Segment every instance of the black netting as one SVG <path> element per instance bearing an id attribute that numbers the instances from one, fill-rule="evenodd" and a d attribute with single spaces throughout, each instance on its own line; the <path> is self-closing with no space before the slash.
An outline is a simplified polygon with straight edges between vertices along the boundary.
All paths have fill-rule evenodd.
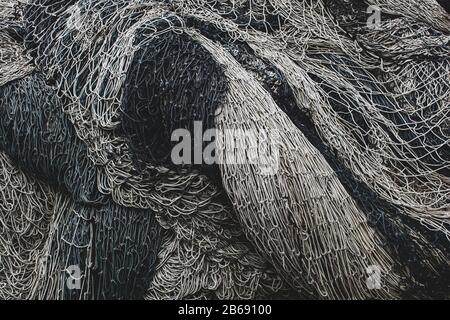
<path id="1" fill-rule="evenodd" d="M 0 296 L 53 298 L 147 298 L 151 299 L 304 297 L 340 299 L 448 297 L 450 128 L 449 123 L 449 27 L 447 14 L 437 1 L 369 0 L 365 1 L 291 0 L 90 0 L 68 1 L 32 0 L 25 4 L 0 1 L 0 119 L 0 162 L 5 170 L 0 179 L 0 193 L 6 205 L 0 207 L 5 233 L 0 236 L 0 257 L 10 255 L 0 262 Z M 228 134 L 218 137 L 215 142 L 218 165 L 176 165 L 170 155 L 176 142 L 170 138 L 176 129 L 186 129 L 195 137 L 194 120 L 202 123 L 202 130 L 269 133 L 273 163 L 248 163 L 253 148 L 240 152 Z M 74 265 L 82 267 L 82 290 L 67 290 L 67 269 Z M 379 268 L 383 282 L 376 291 L 367 287 L 368 268 Z M 252 136 L 238 134 L 239 143 L 255 142 Z M 22 194 L 17 184 L 20 180 L 33 195 Z M 380 9 L 380 22 L 368 17 Z M 16 253 L 7 241 L 18 243 Z M 16 264 L 21 276 L 12 276 Z M 29 224 L 27 219 L 36 220 L 36 227 Z M 33 238 L 36 248 L 26 245 Z"/>
<path id="2" fill-rule="evenodd" d="M 38 73 L 26 78 L 15 81 L 1 88 L 0 118 L 1 136 L 0 146 L 18 165 L 38 178 L 69 194 L 65 199 L 66 207 L 55 206 L 48 248 L 48 261 L 38 288 L 37 298 L 94 298 L 101 299 L 142 298 L 154 274 L 159 242 L 159 228 L 154 213 L 148 210 L 125 208 L 113 203 L 109 197 L 100 194 L 96 185 L 97 178 L 95 168 L 87 157 L 87 149 L 76 136 L 72 126 L 64 114 L 60 112 L 60 101 Z M 82 285 L 79 290 L 68 290 L 66 286 L 67 275 L 65 269 L 73 265 L 81 270 Z M 60 282 L 51 279 L 59 276 Z"/>

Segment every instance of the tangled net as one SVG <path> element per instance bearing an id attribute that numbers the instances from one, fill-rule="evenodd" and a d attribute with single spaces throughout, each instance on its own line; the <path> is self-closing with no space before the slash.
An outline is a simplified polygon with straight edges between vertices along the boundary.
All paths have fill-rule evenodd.
<path id="1" fill-rule="evenodd" d="M 419 1 L 238 0 L 97 0 L 30 0 L 20 5 L 0 0 L 0 73 L 0 162 L 5 169 L 0 184 L 5 205 L 0 212 L 0 225 L 6 230 L 0 234 L 0 298 L 110 299 L 125 298 L 167 299 L 292 297 L 337 299 L 449 297 L 450 186 L 449 23 L 447 13 L 434 1 Z M 172 134 L 177 128 L 195 132 L 194 122 L 201 122 L 204 131 L 268 132 L 275 137 L 269 153 L 275 154 L 275 172 L 263 174 L 260 163 L 251 164 L 252 150 L 241 153 L 234 143 L 255 146 L 254 137 L 219 136 L 215 143 L 219 164 L 209 165 L 194 160 L 194 164 L 176 165 L 171 160 Z M 81 290 L 67 289 L 67 269 L 75 265 L 81 269 Z M 383 13 L 378 29 L 367 26 L 367 5 L 378 5 Z M 371 291 L 367 284 L 368 270 L 374 266 L 381 272 L 381 287 Z"/>
<path id="2" fill-rule="evenodd" d="M 0 299 L 29 299 L 39 274 L 36 265 L 37 261 L 43 256 L 45 243 L 48 237 L 50 223 L 56 196 L 48 186 L 37 182 L 18 169 L 5 154 L 1 152 L 0 157 L 1 170 L 0 175 L 0 192 L 2 199 L 0 210 L 1 220 L 0 231 L 1 235 L 0 242 Z"/>

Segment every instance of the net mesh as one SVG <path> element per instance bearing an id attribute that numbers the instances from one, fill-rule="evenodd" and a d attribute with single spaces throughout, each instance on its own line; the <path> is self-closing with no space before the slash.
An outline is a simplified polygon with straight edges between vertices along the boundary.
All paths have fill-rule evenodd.
<path id="1" fill-rule="evenodd" d="M 2 152 L 0 156 L 1 169 L 0 174 L 0 192 L 2 200 L 0 207 L 0 219 L 1 223 L 0 234 L 0 296 L 1 300 L 10 299 L 27 299 L 32 297 L 31 291 L 35 288 L 36 280 L 39 276 L 37 263 L 44 253 L 45 243 L 48 237 L 50 223 L 56 196 L 48 186 L 37 182 L 16 167 L 9 157 Z"/>
<path id="2" fill-rule="evenodd" d="M 116 226 L 112 237 L 105 217 L 115 217 L 119 226 L 129 220 L 154 230 L 147 236 L 154 258 L 143 262 L 151 272 L 140 272 L 134 263 L 127 266 L 148 280 L 147 298 L 250 298 L 292 294 L 286 283 L 304 297 L 339 298 L 396 298 L 408 296 L 448 295 L 447 273 L 449 268 L 449 86 L 449 17 L 436 1 L 380 1 L 192 0 L 148 1 L 140 0 L 61 1 L 33 0 L 24 5 L 22 21 L 20 8 L 2 0 L 0 11 L 7 21 L 0 33 L 2 104 L 2 148 L 19 165 L 36 174 L 36 178 L 64 189 L 70 195 L 56 204 L 47 247 L 50 257 L 44 282 L 52 284 L 36 291 L 39 297 L 81 298 L 80 293 L 64 290 L 64 278 L 56 271 L 67 257 L 84 267 L 83 298 L 100 298 L 107 292 L 121 292 L 113 297 L 132 295 L 133 289 L 112 289 L 101 279 L 120 278 L 118 267 L 99 257 L 99 270 L 109 270 L 96 276 L 86 255 L 94 238 L 103 247 L 122 240 L 121 235 L 134 234 L 139 240 L 146 228 L 129 229 Z M 205 129 L 275 132 L 279 163 L 274 175 L 261 175 L 259 166 L 227 164 L 227 158 L 236 156 L 226 137 L 216 144 L 221 166 L 173 166 L 170 160 L 172 147 L 171 134 L 177 127 L 192 131 L 194 121 L 200 121 Z M 18 104 L 34 99 L 51 84 L 53 110 L 30 105 L 30 110 L 19 110 Z M 367 269 L 377 265 L 384 281 L 380 290 L 367 289 Z M 382 19 L 376 29 L 368 25 L 367 5 L 379 5 Z M 76 233 L 78 243 L 61 244 L 61 240 Z M 40 72 L 28 77 L 33 70 L 31 58 Z M 57 143 L 48 143 L 53 129 Z M 27 79 L 11 85 L 7 83 L 19 78 Z M 64 161 L 51 161 L 61 153 Z M 99 226 L 93 234 L 87 231 L 94 225 Z M 154 216 L 163 229 L 158 233 Z M 23 54 L 22 35 L 28 52 Z M 92 209 L 92 203 L 100 203 L 101 208 Z M 128 260 L 118 253 L 117 261 Z M 95 282 L 103 291 L 90 287 Z M 22 125 L 29 120 L 37 126 Z"/>

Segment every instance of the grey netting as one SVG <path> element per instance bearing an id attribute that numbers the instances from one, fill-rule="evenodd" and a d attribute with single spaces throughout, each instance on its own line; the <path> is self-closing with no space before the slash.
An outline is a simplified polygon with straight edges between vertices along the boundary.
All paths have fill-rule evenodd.
<path id="1" fill-rule="evenodd" d="M 38 276 L 37 263 L 44 251 L 45 242 L 48 237 L 52 212 L 55 200 L 55 193 L 51 191 L 49 186 L 38 182 L 18 168 L 10 158 L 2 151 L 0 155 L 0 299 L 26 299 L 30 297 Z M 0 86 L 33 72 L 33 67 L 30 63 L 30 58 L 23 54 L 23 46 L 17 40 L 17 21 L 13 2 L 0 1 Z"/>
<path id="2" fill-rule="evenodd" d="M 1 1 L 0 4 L 0 65 L 2 71 L 0 75 L 0 86 L 10 81 L 30 74 L 34 68 L 30 57 L 24 53 L 24 47 L 20 40 L 21 37 L 20 32 L 20 24 L 14 15 L 13 2 L 7 2 Z"/>
<path id="3" fill-rule="evenodd" d="M 280 279 L 246 242 L 231 216 L 231 211 L 222 204 L 216 187 L 204 177 L 193 174 L 177 175 L 161 168 L 161 173 L 151 175 L 146 183 L 159 198 L 152 200 L 151 205 L 159 208 L 158 218 L 163 226 L 169 229 L 165 237 L 167 245 L 160 253 L 161 258 L 149 298 L 193 297 L 250 298 L 267 296 L 286 287 Z M 94 184 L 96 172 L 83 156 L 86 152 L 84 147 L 71 132 L 71 124 L 67 123 L 64 116 L 50 112 L 50 122 L 55 136 L 40 128 L 47 120 L 40 115 L 15 108 L 23 98 L 32 102 L 38 95 L 17 95 L 17 90 L 7 88 L 12 92 L 9 97 L 4 92 L 4 115 L 11 115 L 3 120 L 4 133 L 14 129 L 14 134 L 5 135 L 4 146 L 26 167 L 46 178 L 53 177 L 53 184 L 65 187 L 75 198 L 89 202 L 104 202 L 104 196 L 98 193 Z M 91 241 L 103 241 L 105 245 L 114 245 L 114 239 L 106 240 L 101 236 L 93 239 L 87 232 L 92 226 L 92 219 L 100 219 L 94 227 L 101 230 L 105 223 L 100 220 L 103 215 L 116 219 L 125 214 L 108 209 L 97 218 L 92 210 L 63 198 L 57 207 L 49 241 L 47 245 L 49 258 L 45 261 L 44 276 L 38 283 L 35 296 L 41 298 L 117 298 L 96 290 L 95 270 L 109 270 L 118 272 L 118 265 L 111 267 L 98 263 L 92 272 L 88 266 L 91 262 L 87 253 L 91 251 Z M 65 268 L 69 266 L 66 258 L 72 264 L 82 266 L 83 288 L 81 292 L 64 290 L 66 279 Z M 36 163 L 25 151 L 36 142 L 43 151 L 42 156 L 60 153 L 68 159 L 59 164 L 44 157 Z M 18 85 L 25 87 L 31 92 L 45 86 L 39 75 Z M 39 121 L 32 127 L 37 133 L 24 136 L 19 133 L 21 129 L 15 123 L 27 123 Z M 106 281 L 102 286 L 106 292 L 115 292 Z M 56 98 L 51 98 L 50 108 L 57 106 Z M 148 207 L 137 202 L 131 202 L 136 207 Z M 136 183 L 130 184 L 135 188 L 146 188 Z M 189 254 L 201 248 L 202 254 Z M 123 229 L 113 224 L 116 233 Z M 115 275 L 107 274 L 99 278 L 104 279 Z M 128 252 L 127 248 L 116 248 L 123 252 Z M 127 295 L 134 297 L 131 287 Z M 141 226 L 140 232 L 148 231 Z M 102 264 L 113 258 L 109 256 Z M 112 173 L 116 175 L 121 172 L 116 170 Z M 175 280 L 180 275 L 181 283 Z M 181 182 L 182 186 L 177 186 L 177 181 Z M 152 269 L 149 261 L 147 268 Z M 44 143 L 38 141 L 44 137 Z M 173 266 L 174 260 L 179 266 Z M 198 274 L 191 274 L 195 269 Z M 192 239 L 194 233 L 199 234 Z M 74 241 L 66 241 L 74 237 Z M 168 280 L 173 287 L 168 286 Z M 42 99 L 49 99 L 43 95 Z"/>
<path id="4" fill-rule="evenodd" d="M 49 259 L 43 281 L 39 288 L 44 293 L 39 293 L 39 297 L 54 298 L 137 298 L 142 297 L 151 280 L 159 246 L 159 226 L 156 222 L 154 213 L 148 210 L 125 208 L 114 203 L 107 197 L 100 194 L 96 187 L 95 169 L 86 157 L 86 147 L 76 138 L 71 124 L 65 119 L 65 115 L 60 112 L 60 102 L 53 92 L 44 82 L 40 74 L 34 74 L 28 77 L 10 83 L 0 88 L 2 99 L 0 103 L 0 147 L 20 165 L 37 177 L 58 188 L 63 194 L 69 193 L 68 201 L 74 202 L 74 206 L 56 206 L 46 255 Z M 63 290 L 65 282 L 55 288 L 53 282 L 48 279 L 57 276 L 67 278 L 64 269 L 74 265 L 80 266 L 83 285 L 81 291 L 71 290 Z"/>
<path id="5" fill-rule="evenodd" d="M 39 274 L 37 264 L 44 253 L 45 242 L 48 237 L 51 218 L 55 202 L 55 194 L 48 186 L 37 182 L 18 169 L 4 153 L 0 153 L 0 195 L 2 200 L 0 206 L 0 299 L 29 299 Z"/>
<path id="6" fill-rule="evenodd" d="M 200 298 L 261 298 L 275 296 L 327 298 L 359 298 L 449 297 L 450 184 L 449 52 L 450 26 L 447 13 L 433 0 L 420 1 L 236 0 L 70 0 L 31 0 L 22 8 L 1 0 L 0 15 L 6 18 L 0 25 L 0 148 L 31 176 L 25 182 L 40 181 L 32 188 L 51 188 L 48 208 L 53 219 L 49 225 L 45 198 L 8 194 L 9 203 L 23 203 L 3 212 L 0 221 L 9 226 L 24 218 L 10 216 L 35 198 L 39 208 L 25 216 L 39 217 L 38 245 L 33 250 L 23 245 L 10 258 L 21 263 L 22 277 L 0 282 L 5 296 L 24 297 L 23 288 L 33 288 L 33 298 L 142 298 L 157 299 Z M 202 121 L 203 129 L 216 128 L 220 134 L 231 128 L 243 134 L 238 143 L 257 143 L 247 132 L 267 132 L 272 140 L 270 163 L 249 163 L 253 149 L 237 154 L 232 136 L 222 135 L 216 142 L 219 165 L 173 165 L 171 133 L 180 127 L 192 131 L 194 121 Z M 65 282 L 65 269 L 74 263 L 83 269 L 82 291 L 68 291 Z M 383 279 L 381 289 L 369 290 L 367 269 L 379 267 Z M 367 24 L 369 3 L 382 9 L 381 23 L 376 30 Z M 12 263 L 0 261 L 0 279 L 11 279 Z M 28 242 L 29 234 L 0 235 L 1 244 L 13 237 Z M 32 271 L 41 255 L 42 277 Z M 9 186 L 9 176 L 25 179 L 22 173 L 6 175 L 3 184 Z M 104 248 L 93 257 L 91 248 Z M 30 249 L 30 259 L 19 258 Z M 14 253 L 5 243 L 2 250 Z M 139 254 L 144 247 L 149 256 Z"/>
<path id="7" fill-rule="evenodd" d="M 167 230 L 163 237 L 156 274 L 148 291 L 147 299 L 179 299 L 186 298 L 241 299 L 265 298 L 276 295 L 280 297 L 296 297 L 273 270 L 252 248 L 244 237 L 236 221 L 230 218 L 230 213 L 220 205 L 219 198 L 216 203 L 211 203 L 209 212 L 200 212 L 184 216 L 162 216 L 158 219 Z"/>
<path id="8" fill-rule="evenodd" d="M 257 246 L 264 249 L 264 254 L 287 280 L 300 290 L 305 290 L 312 295 L 320 295 L 331 298 L 346 297 L 364 298 L 366 293 L 366 268 L 371 265 L 378 265 L 389 280 L 385 281 L 386 287 L 376 293 L 383 297 L 395 297 L 399 280 L 392 269 L 393 262 L 380 245 L 372 231 L 368 228 L 364 217 L 321 155 L 277 107 L 271 97 L 231 58 L 229 54 L 203 38 L 201 42 L 215 54 L 215 58 L 228 67 L 225 74 L 234 80 L 230 82 L 230 91 L 221 113 L 216 119 L 219 130 L 224 128 L 252 130 L 263 128 L 278 135 L 277 139 L 280 156 L 277 173 L 273 176 L 265 176 L 256 165 L 221 166 L 225 187 L 238 210 L 239 216 L 247 231 L 249 238 L 254 240 Z M 219 143 L 219 156 L 225 164 L 227 157 L 236 156 L 233 149 L 225 147 L 228 142 L 227 137 Z"/>
<path id="9" fill-rule="evenodd" d="M 403 16 L 406 17 L 411 18 L 417 22 L 424 22 L 435 29 L 443 31 L 447 33 L 450 32 L 450 19 L 444 8 L 439 3 L 439 1 L 428 0 L 424 1 L 413 1 L 391 0 L 368 0 L 368 4 L 376 5 L 380 7 L 384 13 Z"/>
<path id="10" fill-rule="evenodd" d="M 141 299 L 150 283 L 153 273 L 159 234 L 158 229 L 154 227 L 155 221 L 148 212 L 136 211 L 113 204 L 109 204 L 99 207 L 84 206 L 73 202 L 70 198 L 58 198 L 49 240 L 46 247 L 46 257 L 40 261 L 43 275 L 37 284 L 34 298 L 46 299 Z M 75 277 L 80 277 L 80 289 L 74 290 L 67 286 L 68 280 L 67 274 L 73 271 L 73 266 L 81 268 L 81 273 Z"/>

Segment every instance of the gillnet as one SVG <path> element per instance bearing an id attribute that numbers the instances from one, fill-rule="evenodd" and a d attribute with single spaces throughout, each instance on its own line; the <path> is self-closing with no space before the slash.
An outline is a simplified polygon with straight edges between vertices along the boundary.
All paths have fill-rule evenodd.
<path id="1" fill-rule="evenodd" d="M 98 0 L 31 0 L 19 6 L 1 1 L 0 60 L 0 149 L 38 186 L 51 188 L 50 215 L 41 208 L 31 214 L 43 217 L 42 230 L 29 267 L 22 261 L 25 275 L 18 286 L 33 287 L 33 297 L 71 299 L 128 298 L 170 299 L 189 298 L 249 299 L 277 296 L 340 299 L 423 297 L 448 297 L 449 247 L 450 190 L 449 17 L 436 1 L 420 1 L 236 0 Z M 172 134 L 179 128 L 195 133 L 195 122 L 205 130 L 269 133 L 275 137 L 269 150 L 275 163 L 263 163 L 275 171 L 262 173 L 260 164 L 249 163 L 250 152 L 238 153 L 235 143 L 255 145 L 254 136 L 221 136 L 215 142 L 218 164 L 210 165 L 194 160 L 193 164 L 175 165 L 172 160 L 174 145 Z M 67 290 L 65 270 L 73 264 L 81 267 L 82 290 Z M 366 272 L 376 267 L 384 280 L 377 290 L 369 289 Z M 368 25 L 368 5 L 379 7 L 382 19 L 376 27 Z M 21 212 L 16 208 L 4 211 L 1 219 L 13 224 L 10 212 Z M 10 263 L 5 270 L 0 279 L 14 270 Z M 43 276 L 32 273 L 32 260 Z M 26 204 L 31 198 L 13 195 Z M 30 235 L 14 235 L 25 242 Z M 5 190 L 11 185 L 5 177 Z"/>

